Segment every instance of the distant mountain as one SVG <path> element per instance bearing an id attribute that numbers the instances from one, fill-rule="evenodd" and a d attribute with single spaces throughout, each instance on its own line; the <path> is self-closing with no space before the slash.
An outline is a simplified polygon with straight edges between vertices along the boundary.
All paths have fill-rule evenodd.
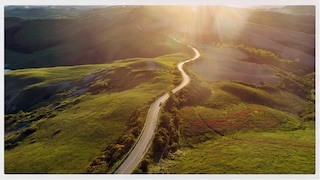
<path id="1" fill-rule="evenodd" d="M 265 8 L 265 10 L 270 11 L 278 12 L 282 13 L 298 15 L 310 15 L 315 16 L 315 6 L 282 6 L 284 7 L 279 7 Z"/>
<path id="2" fill-rule="evenodd" d="M 315 16 L 315 6 L 286 6 L 281 9 L 281 12 L 290 14 L 305 15 L 311 15 Z"/>
<path id="3" fill-rule="evenodd" d="M 103 8 L 107 6 L 5 6 L 5 12 L 4 10 L 5 17 L 19 17 L 31 19 L 36 18 L 50 19 L 66 17 L 71 18 L 69 17 L 74 17 L 93 9 Z"/>

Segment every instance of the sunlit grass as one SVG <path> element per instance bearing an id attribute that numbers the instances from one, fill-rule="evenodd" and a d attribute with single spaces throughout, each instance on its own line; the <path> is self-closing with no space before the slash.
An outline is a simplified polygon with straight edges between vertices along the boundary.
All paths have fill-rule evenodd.
<path id="1" fill-rule="evenodd" d="M 85 172 L 85 166 L 89 163 L 91 158 L 107 144 L 112 142 L 122 134 L 127 122 L 133 111 L 145 103 L 154 96 L 150 93 L 134 90 L 126 92 L 115 93 L 108 95 L 99 95 L 83 97 L 77 105 L 58 113 L 56 117 L 49 119 L 40 120 L 38 124 L 39 130 L 27 138 L 17 147 L 11 150 L 5 152 L 5 172 L 29 172 L 68 173 L 74 173 Z M 58 130 L 62 131 L 53 137 L 51 136 Z M 49 159 L 53 161 L 58 161 L 52 164 L 45 160 Z M 47 165 L 49 169 L 45 169 Z M 32 165 L 38 165 L 35 167 Z"/>
<path id="2" fill-rule="evenodd" d="M 17 89 L 22 89 L 18 87 L 20 84 L 16 82 L 21 80 L 21 84 L 25 88 L 29 88 L 33 86 L 36 86 L 47 85 L 51 83 L 56 83 L 76 80 L 89 73 L 95 70 L 97 70 L 110 67 L 110 65 L 104 64 L 100 65 L 92 65 L 70 66 L 61 67 L 43 68 L 33 68 L 18 70 L 13 71 L 6 73 L 5 79 L 9 84 L 13 84 L 15 85 Z M 36 83 L 32 81 L 29 82 L 29 80 L 36 79 L 40 82 Z M 28 84 L 31 86 L 26 86 L 23 84 Z M 19 77 L 18 79 L 16 78 Z"/>
<path id="3" fill-rule="evenodd" d="M 166 160 L 162 164 L 165 173 L 176 173 L 180 174 L 189 173 L 222 174 L 315 174 L 315 139 L 314 122 L 304 123 L 305 129 L 290 131 L 255 132 L 239 133 L 223 137 L 216 140 L 210 140 L 197 145 L 192 149 L 183 149 L 185 155 L 173 161 L 171 160 Z M 155 171 L 157 173 L 156 167 L 152 167 L 151 172 Z M 170 164 L 170 167 L 165 165 Z"/>
<path id="4" fill-rule="evenodd" d="M 213 169 L 208 167 L 207 173 L 208 172 L 216 173 L 282 173 L 315 173 L 314 159 L 315 157 L 314 147 L 314 140 L 310 139 L 310 137 L 314 137 L 314 131 L 312 127 L 306 130 L 300 130 L 292 132 L 280 132 L 258 133 L 254 133 L 235 135 L 230 138 L 222 138 L 213 146 L 214 150 L 210 148 L 210 142 L 205 143 L 199 148 L 206 148 L 208 153 L 218 151 L 214 154 L 201 160 L 210 159 L 212 163 L 209 164 L 216 166 Z M 308 135 L 308 141 L 302 141 L 298 139 L 292 138 L 292 136 L 305 136 L 306 132 Z M 225 157 L 222 160 L 221 156 Z M 195 155 L 189 154 L 194 157 Z M 205 164 L 209 163 L 201 162 Z"/>
<path id="5" fill-rule="evenodd" d="M 202 103 L 197 105 L 183 107 L 178 111 L 178 115 L 181 119 L 180 124 L 180 138 L 179 142 L 182 148 L 167 159 L 162 160 L 150 166 L 149 173 L 172 173 L 185 174 L 189 173 L 220 174 L 309 174 L 315 173 L 315 123 L 311 121 L 305 123 L 298 117 L 297 113 L 305 108 L 304 100 L 293 94 L 277 89 L 267 91 L 263 89 L 239 83 L 231 82 L 211 82 L 210 85 L 212 89 L 212 96 Z"/>
<path id="6" fill-rule="evenodd" d="M 111 65 L 106 64 L 100 65 L 91 65 L 67 67 L 43 68 L 13 71 L 8 74 L 11 78 L 10 81 L 14 82 L 14 78 L 24 77 L 27 79 L 34 78 L 42 80 L 37 84 L 27 83 L 23 85 L 15 84 L 22 89 L 29 86 L 49 86 L 57 82 L 72 81 L 76 81 L 93 72 L 106 68 L 114 68 L 116 73 L 124 72 L 115 70 L 122 68 L 126 68 L 130 74 L 138 72 L 143 74 L 154 73 L 154 77 L 142 82 L 137 82 L 138 84 L 132 88 L 128 88 L 125 83 L 116 90 L 111 89 L 103 93 L 92 95 L 87 93 L 76 98 L 80 101 L 76 104 L 73 104 L 75 97 L 66 98 L 57 104 L 71 104 L 61 111 L 53 112 L 56 116 L 49 118 L 44 118 L 32 123 L 32 127 L 37 127 L 37 131 L 27 137 L 20 142 L 18 146 L 10 150 L 5 150 L 5 173 L 82 173 L 86 172 L 86 167 L 90 162 L 106 145 L 111 143 L 121 136 L 125 129 L 129 119 L 133 112 L 154 98 L 168 91 L 174 87 L 173 83 L 175 67 L 178 61 L 182 60 L 185 56 L 177 54 L 154 58 L 152 65 L 159 67 L 152 70 L 148 70 L 148 59 L 141 58 L 119 61 Z M 123 78 L 123 74 L 114 74 L 115 77 Z"/>

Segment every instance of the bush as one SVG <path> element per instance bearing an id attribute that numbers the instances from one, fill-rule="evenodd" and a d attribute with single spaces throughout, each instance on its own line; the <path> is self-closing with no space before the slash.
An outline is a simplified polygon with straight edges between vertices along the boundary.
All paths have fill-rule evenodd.
<path id="1" fill-rule="evenodd" d="M 172 152 L 176 152 L 178 149 L 179 148 L 179 144 L 175 142 L 173 142 L 171 146 L 171 150 Z"/>
<path id="2" fill-rule="evenodd" d="M 15 135 L 11 135 L 8 139 L 5 140 L 5 148 L 6 150 L 11 149 L 12 149 L 20 144 L 18 143 L 24 140 L 24 139 L 36 131 L 37 131 L 37 128 L 35 127 L 30 127 L 28 128 L 27 128 L 19 132 L 14 134 Z"/>
<path id="3" fill-rule="evenodd" d="M 89 91 L 93 93 L 94 94 L 100 93 L 101 92 L 107 89 L 109 86 L 108 82 L 100 81 L 98 81 L 94 83 L 90 86 Z"/>
<path id="4" fill-rule="evenodd" d="M 148 171 L 148 165 L 150 164 L 150 160 L 145 158 L 141 161 L 140 166 L 139 170 L 140 168 L 143 173 L 147 173 Z"/>

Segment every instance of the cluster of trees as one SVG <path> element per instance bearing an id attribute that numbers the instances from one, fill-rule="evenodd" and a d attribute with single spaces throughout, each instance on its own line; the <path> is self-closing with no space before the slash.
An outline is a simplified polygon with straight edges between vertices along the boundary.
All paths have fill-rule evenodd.
<path id="1" fill-rule="evenodd" d="M 175 152 L 179 147 L 179 126 L 180 118 L 168 112 L 164 112 L 161 116 L 160 122 L 158 126 L 157 132 L 154 139 L 152 147 L 152 156 L 153 160 L 157 162 L 158 161 L 162 158 L 166 158 L 170 152 Z"/>
<path id="2" fill-rule="evenodd" d="M 269 51 L 263 49 L 259 49 L 243 45 L 234 46 L 248 53 L 248 57 L 242 60 L 257 63 L 270 65 L 273 69 L 277 70 L 277 76 L 282 77 L 282 82 L 278 84 L 278 88 L 285 91 L 295 94 L 307 101 L 306 106 L 304 111 L 300 113 L 300 117 L 305 120 L 315 120 L 315 103 L 314 99 L 315 85 L 315 76 L 314 69 L 306 67 L 301 65 L 299 59 L 289 60 L 281 58 L 277 55 Z"/>
<path id="3" fill-rule="evenodd" d="M 298 95 L 299 97 L 310 99 L 310 93 L 314 88 L 314 70 L 307 67 L 301 65 L 299 59 L 290 60 L 284 59 L 280 57 L 274 53 L 264 49 L 260 49 L 241 44 L 240 45 L 228 44 L 223 44 L 217 43 L 216 46 L 226 48 L 237 48 L 246 52 L 248 57 L 241 59 L 244 61 L 261 64 L 265 64 L 270 66 L 277 71 L 277 76 L 282 77 L 282 82 L 278 86 L 281 90 L 285 90 Z"/>
<path id="4" fill-rule="evenodd" d="M 202 103 L 211 96 L 211 91 L 209 88 L 199 85 L 199 82 L 194 78 L 189 85 L 178 92 L 179 93 L 174 94 L 170 91 L 170 97 L 163 107 L 163 111 L 161 114 L 160 121 L 158 125 L 156 134 L 152 145 L 151 150 L 141 162 L 139 168 L 136 172 L 139 173 L 148 173 L 148 165 L 152 162 L 160 162 L 158 161 L 164 158 L 167 158 L 170 153 L 174 153 L 179 149 L 180 145 L 179 141 L 180 139 L 180 124 L 182 120 L 178 113 L 178 109 L 188 105 L 193 105 Z"/>
<path id="5" fill-rule="evenodd" d="M 301 65 L 299 59 L 289 60 L 281 58 L 276 54 L 266 50 L 247 46 L 245 45 L 229 45 L 229 47 L 233 47 L 238 48 L 247 52 L 248 57 L 241 60 L 262 64 L 266 64 L 270 66 L 277 71 L 277 76 L 282 77 L 282 82 L 278 84 L 278 88 L 285 91 L 295 94 L 307 101 L 305 107 L 305 109 L 301 112 L 299 114 L 302 119 L 306 121 L 315 119 L 315 100 L 314 96 L 315 88 L 315 76 L 314 69 L 306 67 Z"/>
<path id="6" fill-rule="evenodd" d="M 246 52 L 249 57 L 242 60 L 247 61 L 262 64 L 273 64 L 281 62 L 297 62 L 301 61 L 298 59 L 293 60 L 295 61 L 284 59 L 280 57 L 274 53 L 270 51 L 263 49 L 256 48 L 242 44 L 237 45 L 231 44 L 223 44 L 217 43 L 216 46 L 226 48 L 237 48 Z"/>
<path id="7" fill-rule="evenodd" d="M 312 71 L 313 70 L 307 67 L 301 66 L 300 61 L 301 60 L 297 58 L 295 59 L 285 59 L 270 51 L 263 49 L 256 48 L 242 44 L 237 45 L 231 44 L 224 44 L 216 43 L 215 45 L 219 47 L 228 48 L 237 48 L 245 52 L 246 52 L 247 56 L 246 58 L 242 58 L 242 61 L 245 61 L 260 64 L 264 64 L 272 66 L 275 66 L 287 71 L 294 73 L 298 75 L 304 75 Z"/>
<path id="8" fill-rule="evenodd" d="M 180 117 L 176 115 L 177 109 L 176 107 L 170 110 L 170 112 L 166 110 L 170 106 L 171 108 L 171 105 L 176 105 L 176 103 L 170 105 L 169 101 L 170 101 L 172 102 L 178 100 L 172 92 L 170 93 L 171 95 L 169 100 L 164 106 L 164 110 L 161 114 L 160 121 L 158 125 L 156 135 L 155 135 L 151 149 L 149 152 L 140 163 L 140 164 L 134 173 L 148 173 L 148 166 L 153 162 L 157 162 L 163 158 L 167 158 L 169 154 L 174 152 L 178 150 L 179 146 L 179 124 L 181 120 L 181 118 Z"/>

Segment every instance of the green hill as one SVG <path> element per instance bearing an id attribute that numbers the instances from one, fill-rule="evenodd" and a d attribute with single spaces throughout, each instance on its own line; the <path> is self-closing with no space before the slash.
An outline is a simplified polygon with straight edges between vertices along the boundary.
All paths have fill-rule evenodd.
<path id="1" fill-rule="evenodd" d="M 185 103 L 188 92 L 181 92 L 174 98 L 179 101 L 182 101 L 184 105 L 180 106 L 178 102 L 178 109 L 171 114 L 171 120 L 175 123 L 169 125 L 168 132 L 170 135 L 171 129 L 176 128 L 179 133 L 178 137 L 167 137 L 163 135 L 162 138 L 169 142 L 169 146 L 164 146 L 161 150 L 152 149 L 150 157 L 158 151 L 162 152 L 166 152 L 163 159 L 155 159 L 148 166 L 148 173 L 169 173 L 188 174 L 188 173 L 213 174 L 311 174 L 315 173 L 315 124 L 314 117 L 308 120 L 306 113 L 315 110 L 309 105 L 309 101 L 301 98 L 294 94 L 278 89 L 261 89 L 240 83 L 232 82 L 211 82 L 205 87 L 211 90 L 211 95 L 200 93 L 191 101 Z M 174 143 L 170 142 L 178 143 L 179 150 L 173 148 Z M 190 89 L 194 89 L 197 83 L 190 84 Z M 178 120 L 179 126 L 175 125 Z M 163 133 L 163 130 L 158 133 Z"/>
<path id="2" fill-rule="evenodd" d="M 174 78 L 180 78 L 171 73 L 175 70 L 175 65 L 186 57 L 179 53 L 155 58 L 153 60 L 141 58 L 119 60 L 112 64 L 75 66 L 18 70 L 6 73 L 6 96 L 20 94 L 11 103 L 19 112 L 5 115 L 5 173 L 86 173 L 86 167 L 93 159 L 99 151 L 109 144 L 113 143 L 120 137 L 127 132 L 128 120 L 135 114 L 138 109 L 147 105 L 156 97 L 173 88 Z M 143 125 L 144 119 L 139 124 Z"/>
<path id="3" fill-rule="evenodd" d="M 315 172 L 315 51 L 314 16 L 304 16 L 257 10 L 218 6 L 111 6 L 98 8 L 65 7 L 58 10 L 45 7 L 30 10 L 13 7 L 5 9 L 5 67 L 14 71 L 4 73 L 5 87 L 4 144 L 5 144 L 4 161 L 5 173 L 111 173 L 137 139 L 142 129 L 149 106 L 156 98 L 172 89 L 181 82 L 181 76 L 176 67 L 178 63 L 191 57 L 192 50 L 184 44 L 191 44 L 201 52 L 201 58 L 185 66 L 187 71 L 191 76 L 191 83 L 164 103 L 154 141 L 147 155 L 136 169 L 135 173 L 270 173 L 306 173 L 311 174 Z M 178 43 L 162 33 L 178 39 L 183 43 Z M 206 78 L 198 71 L 205 72 Z"/>
<path id="4" fill-rule="evenodd" d="M 136 57 L 152 58 L 158 56 L 183 51 L 184 47 L 161 35 L 153 33 L 141 32 L 136 28 L 144 18 L 140 15 L 136 15 L 134 10 L 138 7 L 133 6 L 124 9 L 120 7 L 109 7 L 97 10 L 93 10 L 89 15 L 87 14 L 74 18 L 50 19 L 24 19 L 8 17 L 5 18 L 5 39 L 6 43 L 5 60 L 6 68 L 11 69 L 16 69 L 36 67 L 48 67 L 66 65 L 97 64 L 98 63 L 109 63 L 115 60 Z"/>

